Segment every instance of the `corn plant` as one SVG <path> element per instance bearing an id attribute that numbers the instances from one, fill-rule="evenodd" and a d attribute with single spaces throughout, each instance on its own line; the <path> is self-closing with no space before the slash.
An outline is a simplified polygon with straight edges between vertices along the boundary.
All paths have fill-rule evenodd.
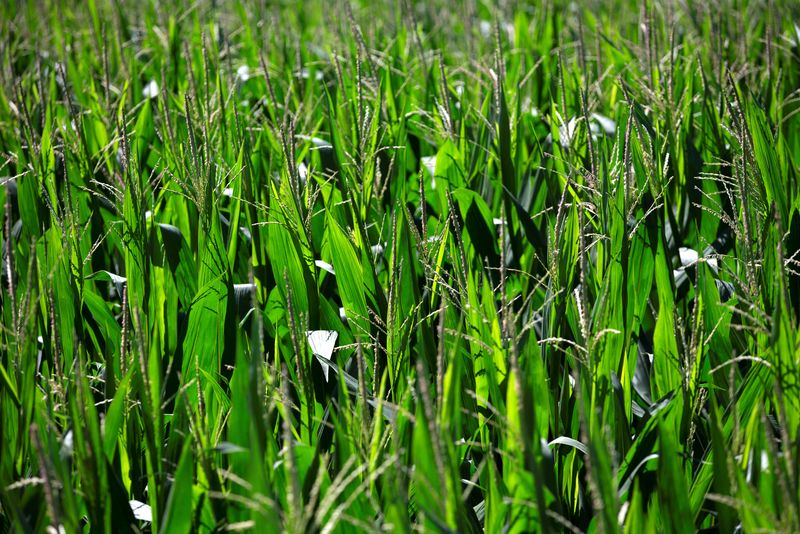
<path id="1" fill-rule="evenodd" d="M 800 9 L 792 0 L 563 2 L 389 1 L 279 2 L 144 0 L 47 0 L 0 4 L 0 235 L 0 531 L 49 532 L 375 532 L 800 532 L 800 204 Z"/>

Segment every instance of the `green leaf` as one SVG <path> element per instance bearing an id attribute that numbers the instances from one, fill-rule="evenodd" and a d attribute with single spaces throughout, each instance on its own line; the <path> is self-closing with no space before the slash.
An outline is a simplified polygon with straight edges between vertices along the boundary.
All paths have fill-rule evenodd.
<path id="1" fill-rule="evenodd" d="M 160 533 L 179 534 L 190 532 L 192 528 L 194 507 L 193 502 L 193 465 L 192 440 L 187 440 L 183 448 L 170 490 L 159 531 Z"/>
<path id="2" fill-rule="evenodd" d="M 364 279 L 365 275 L 353 245 L 337 222 L 329 215 L 326 235 L 330 245 L 330 250 L 336 275 L 336 281 L 348 321 L 352 324 L 351 330 L 355 338 L 366 341 L 369 337 L 371 329 L 366 297 Z"/>

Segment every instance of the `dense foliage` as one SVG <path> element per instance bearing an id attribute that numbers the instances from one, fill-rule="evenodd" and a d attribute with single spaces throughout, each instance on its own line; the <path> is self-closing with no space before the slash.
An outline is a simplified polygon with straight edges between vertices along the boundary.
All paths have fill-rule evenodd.
<path id="1" fill-rule="evenodd" d="M 194 531 L 254 529 L 261 532 L 442 531 L 532 532 L 800 531 L 800 191 L 800 5 L 793 1 L 539 2 L 280 2 L 258 7 L 242 1 L 51 0 L 0 5 L 0 211 L 2 246 L 0 357 L 0 531 Z"/>

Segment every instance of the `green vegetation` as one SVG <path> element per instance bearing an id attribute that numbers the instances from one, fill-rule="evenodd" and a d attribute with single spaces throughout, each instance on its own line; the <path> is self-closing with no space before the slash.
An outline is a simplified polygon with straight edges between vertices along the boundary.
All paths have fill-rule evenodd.
<path id="1" fill-rule="evenodd" d="M 501 2 L 282 2 L 267 8 L 236 1 L 48 0 L 0 6 L 0 212 L 2 243 L 0 358 L 0 531 L 204 531 L 314 532 L 392 531 L 495 532 L 800 532 L 800 193 L 800 5 L 790 1 L 653 2 Z"/>

